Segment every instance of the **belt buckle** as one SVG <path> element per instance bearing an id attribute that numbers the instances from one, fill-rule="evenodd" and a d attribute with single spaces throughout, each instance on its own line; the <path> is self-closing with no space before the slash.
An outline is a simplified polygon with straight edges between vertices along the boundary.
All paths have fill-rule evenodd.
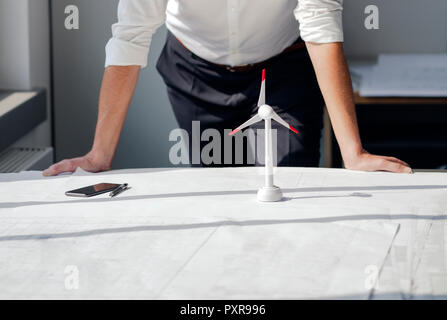
<path id="1" fill-rule="evenodd" d="M 226 66 L 226 70 L 230 71 L 231 72 L 237 72 L 238 70 L 241 71 L 251 68 L 255 65 L 253 64 L 244 64 L 246 65 L 234 66 Z"/>

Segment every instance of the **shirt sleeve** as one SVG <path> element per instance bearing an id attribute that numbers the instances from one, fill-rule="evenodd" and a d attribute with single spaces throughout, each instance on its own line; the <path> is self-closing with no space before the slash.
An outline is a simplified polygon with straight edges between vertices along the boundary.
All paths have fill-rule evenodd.
<path id="1" fill-rule="evenodd" d="M 294 12 L 296 18 L 300 25 L 300 34 L 303 41 L 320 43 L 343 42 L 343 27 L 342 22 L 343 0 L 298 0 L 298 5 Z"/>
<path id="2" fill-rule="evenodd" d="M 166 21 L 166 14 L 167 0 L 120 0 L 118 6 L 118 22 L 112 25 L 112 37 L 108 42 L 105 49 L 106 53 L 105 66 L 116 65 L 122 66 L 129 65 L 139 65 L 143 68 L 147 66 L 147 61 L 149 49 L 153 34 Z"/>

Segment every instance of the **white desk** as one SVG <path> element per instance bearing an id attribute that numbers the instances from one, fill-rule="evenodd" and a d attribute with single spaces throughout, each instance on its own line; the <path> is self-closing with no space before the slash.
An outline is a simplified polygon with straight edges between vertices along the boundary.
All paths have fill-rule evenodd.
<path id="1" fill-rule="evenodd" d="M 0 298 L 61 298 L 66 299 L 89 298 L 183 298 L 187 299 L 254 298 L 447 298 L 447 223 L 447 173 L 418 173 L 411 175 L 354 172 L 336 169 L 276 168 L 276 183 L 283 188 L 286 200 L 279 203 L 257 203 L 256 190 L 263 183 L 262 168 L 227 168 L 222 169 L 152 169 L 117 171 L 99 174 L 89 174 L 79 171 L 73 175 L 43 179 L 38 172 L 0 175 Z M 129 183 L 133 188 L 112 199 L 105 195 L 87 199 L 64 197 L 64 191 L 100 182 Z"/>

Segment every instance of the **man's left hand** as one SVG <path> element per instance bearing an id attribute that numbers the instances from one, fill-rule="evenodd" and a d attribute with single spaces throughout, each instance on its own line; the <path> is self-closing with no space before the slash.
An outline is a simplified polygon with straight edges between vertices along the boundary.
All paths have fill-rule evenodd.
<path id="1" fill-rule="evenodd" d="M 371 171 L 385 171 L 399 173 L 413 173 L 411 167 L 405 162 L 399 159 L 393 157 L 373 155 L 362 149 L 362 152 L 349 160 L 345 160 L 345 167 L 350 170 Z"/>

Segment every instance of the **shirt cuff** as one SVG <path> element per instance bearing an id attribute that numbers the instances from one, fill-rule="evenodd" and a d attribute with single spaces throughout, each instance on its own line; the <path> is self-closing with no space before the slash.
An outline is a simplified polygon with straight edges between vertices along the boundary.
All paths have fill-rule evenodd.
<path id="1" fill-rule="evenodd" d="M 310 14 L 307 12 L 302 12 L 300 11 L 296 12 L 296 16 L 300 24 L 300 34 L 302 39 L 307 42 L 323 43 L 340 42 L 344 42 L 342 18 L 342 10 L 334 10 L 332 11 L 317 11 Z"/>
<path id="2" fill-rule="evenodd" d="M 105 48 L 106 53 L 105 66 L 106 67 L 113 65 L 120 66 L 139 65 L 143 68 L 147 67 L 147 62 L 149 50 L 149 47 L 141 46 L 137 45 L 133 43 L 116 38 L 111 38 L 108 42 Z"/>

